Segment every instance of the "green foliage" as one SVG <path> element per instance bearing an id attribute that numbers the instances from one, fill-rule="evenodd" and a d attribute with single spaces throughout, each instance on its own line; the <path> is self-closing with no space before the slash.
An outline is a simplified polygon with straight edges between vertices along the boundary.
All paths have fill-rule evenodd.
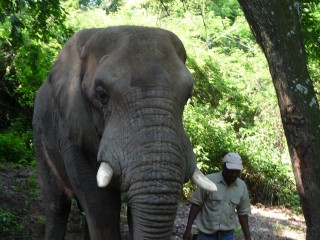
<path id="1" fill-rule="evenodd" d="M 317 0 L 302 0 L 300 8 L 301 12 L 302 26 L 306 48 L 306 50 L 308 54 L 309 59 L 312 62 L 320 63 L 320 2 Z"/>
<path id="2" fill-rule="evenodd" d="M 216 16 L 219 16 L 224 19 L 225 18 L 229 19 L 232 21 L 234 21 L 237 17 L 242 16 L 242 13 L 238 3 L 236 0 L 231 0 L 227 1 L 221 0 L 215 0 L 207 3 L 208 5 L 208 11 L 213 11 Z"/>
<path id="3" fill-rule="evenodd" d="M 46 44 L 39 42 L 35 42 L 29 39 L 26 44 L 20 48 L 15 57 L 14 65 L 15 71 L 15 75 L 18 85 L 15 91 L 15 96 L 18 96 L 18 100 L 21 106 L 32 107 L 35 97 L 37 91 L 44 80 L 47 76 L 52 65 L 57 55 L 57 50 L 61 49 L 61 45 L 56 41 L 52 40 L 50 44 Z"/>
<path id="4" fill-rule="evenodd" d="M 243 173 L 243 177 L 247 182 L 253 201 L 271 205 L 284 205 L 288 207 L 294 207 L 299 205 L 298 197 L 294 182 L 292 171 L 291 164 L 286 155 L 288 154 L 282 146 L 278 146 L 278 148 L 274 148 L 276 144 L 285 142 L 284 140 L 275 142 L 275 138 L 270 130 L 270 126 L 259 126 L 263 129 L 256 129 L 252 132 L 242 131 L 241 134 L 240 147 L 239 151 L 244 153 L 242 154 L 245 164 L 245 170 Z M 274 143 L 269 140 L 267 142 L 266 139 L 273 139 Z"/>
<path id="5" fill-rule="evenodd" d="M 195 153 L 198 160 L 198 167 L 206 173 L 215 172 L 220 169 L 222 157 L 229 151 L 236 148 L 237 142 L 238 142 L 232 124 L 220 120 L 212 108 L 208 105 L 202 105 L 195 101 L 190 103 L 189 103 L 185 110 L 184 117 L 184 122 L 186 130 L 193 144 Z"/>
<path id="6" fill-rule="evenodd" d="M 317 93 L 318 99 L 320 98 L 320 71 L 319 67 L 320 61 L 320 2 L 317 0 L 303 0 L 300 6 L 301 12 L 302 24 L 302 28 L 304 36 L 304 40 L 308 57 L 308 64 L 309 72 L 314 84 L 315 89 Z"/>
<path id="7" fill-rule="evenodd" d="M 26 134 L 19 135 L 15 132 L 9 131 L 10 132 L 0 133 L 0 163 L 3 164 L 6 162 L 11 162 L 16 164 L 16 166 L 27 165 L 34 165 L 34 158 L 33 153 L 32 142 L 31 138 L 32 134 L 31 132 L 24 133 Z"/>
<path id="8" fill-rule="evenodd" d="M 212 107 L 217 107 L 222 97 L 222 94 L 227 91 L 227 87 L 224 84 L 224 82 L 220 81 L 221 75 L 219 68 L 219 66 L 215 65 L 214 60 L 209 57 L 211 56 L 202 56 L 209 58 L 204 60 L 202 67 L 196 60 L 191 57 L 189 57 L 187 64 L 188 68 L 196 80 L 193 94 L 193 98 L 196 98 L 200 103 L 204 104 L 208 104 Z"/>
<path id="9" fill-rule="evenodd" d="M 14 47 L 18 47 L 23 44 L 22 39 L 22 31 L 25 30 L 29 33 L 32 39 L 48 42 L 50 38 L 56 36 L 57 31 L 63 31 L 67 30 L 63 26 L 63 22 L 65 19 L 65 14 L 64 9 L 61 8 L 59 1 L 53 0 L 24 0 L 20 1 L 12 0 L 2 1 L 0 7 L 0 12 L 2 13 L 0 19 L 0 23 L 6 25 L 10 30 L 10 34 L 5 38 L 10 41 L 10 45 Z"/>
<path id="10" fill-rule="evenodd" d="M 111 0 L 113 1 L 107 0 L 79 0 L 78 3 L 80 9 L 85 10 L 91 9 L 100 8 L 104 10 L 106 14 L 112 13 L 117 11 L 121 6 L 123 2 L 122 0 Z"/>
<path id="11" fill-rule="evenodd" d="M 1 54 L 0 67 L 0 99 L 2 111 L 0 113 L 1 130 L 6 130 L 10 125 L 11 121 L 22 114 L 30 118 L 34 99 L 36 91 L 47 75 L 53 60 L 61 46 L 70 36 L 71 32 L 65 27 L 64 23 L 66 14 L 60 5 L 59 1 L 53 0 L 46 1 L 38 0 L 24 0 L 22 1 L 11 0 L 7 1 L 2 1 L 0 5 L 0 49 Z"/>
<path id="12" fill-rule="evenodd" d="M 0 238 L 3 239 L 22 239 L 22 240 L 26 239 L 26 240 L 31 238 L 30 234 L 28 233 L 27 226 L 23 225 L 22 222 L 23 219 L 20 217 L 18 213 L 12 212 L 10 210 L 6 209 L 0 208 Z"/>

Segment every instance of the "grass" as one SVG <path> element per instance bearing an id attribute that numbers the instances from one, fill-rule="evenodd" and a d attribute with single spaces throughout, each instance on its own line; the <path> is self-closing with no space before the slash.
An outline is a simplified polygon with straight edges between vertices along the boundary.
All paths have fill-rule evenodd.
<path id="1" fill-rule="evenodd" d="M 3 239 L 31 239 L 31 236 L 27 228 L 23 223 L 23 219 L 25 216 L 24 214 L 23 217 L 20 217 L 20 213 L 14 212 L 10 211 L 12 210 L 0 208 L 0 238 Z"/>

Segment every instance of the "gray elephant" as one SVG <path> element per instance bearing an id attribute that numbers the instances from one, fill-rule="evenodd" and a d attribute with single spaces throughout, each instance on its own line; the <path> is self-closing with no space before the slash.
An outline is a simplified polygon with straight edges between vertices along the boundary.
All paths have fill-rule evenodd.
<path id="1" fill-rule="evenodd" d="M 66 43 L 59 55 L 47 79 L 41 87 L 35 100 L 33 122 L 36 154 L 38 161 L 40 186 L 45 207 L 46 221 L 45 239 L 63 239 L 70 210 L 70 199 L 75 198 L 85 212 L 91 239 L 120 239 L 119 219 L 121 202 L 119 193 L 126 192 L 127 203 L 130 210 L 129 218 L 131 239 L 139 240 L 148 239 L 170 239 L 183 183 L 192 178 L 195 183 L 209 190 L 215 190 L 215 186 L 196 168 L 196 162 L 191 143 L 184 130 L 182 120 L 183 109 L 193 90 L 193 78 L 185 66 L 186 53 L 183 45 L 177 36 L 166 30 L 155 28 L 123 26 L 103 29 L 89 29 L 78 32 Z"/>

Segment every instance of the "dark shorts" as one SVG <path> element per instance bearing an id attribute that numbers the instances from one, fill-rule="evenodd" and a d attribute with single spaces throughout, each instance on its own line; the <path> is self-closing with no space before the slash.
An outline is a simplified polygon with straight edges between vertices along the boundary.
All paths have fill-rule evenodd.
<path id="1" fill-rule="evenodd" d="M 233 230 L 230 230 L 226 231 L 218 231 L 214 234 L 207 234 L 200 232 L 199 231 L 199 235 L 198 239 L 201 240 L 234 240 L 234 232 Z"/>

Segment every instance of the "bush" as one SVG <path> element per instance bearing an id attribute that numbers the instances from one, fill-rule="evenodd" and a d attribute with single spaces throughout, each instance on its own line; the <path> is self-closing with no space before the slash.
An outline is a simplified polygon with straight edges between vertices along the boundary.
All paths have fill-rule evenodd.
<path id="1" fill-rule="evenodd" d="M 31 137 L 32 133 L 28 132 L 23 134 L 20 133 L 19 135 L 13 132 L 6 132 L 4 133 L 0 133 L 0 163 L 9 162 L 11 162 L 19 165 L 32 164 L 34 163 L 34 161 L 32 145 Z"/>
<path id="2" fill-rule="evenodd" d="M 22 219 L 17 213 L 9 211 L 10 210 L 0 208 L 0 238 L 3 239 L 22 239 L 20 240 L 26 239 L 30 239 L 31 236 L 29 235 L 28 231 L 24 225 L 22 223 Z"/>

